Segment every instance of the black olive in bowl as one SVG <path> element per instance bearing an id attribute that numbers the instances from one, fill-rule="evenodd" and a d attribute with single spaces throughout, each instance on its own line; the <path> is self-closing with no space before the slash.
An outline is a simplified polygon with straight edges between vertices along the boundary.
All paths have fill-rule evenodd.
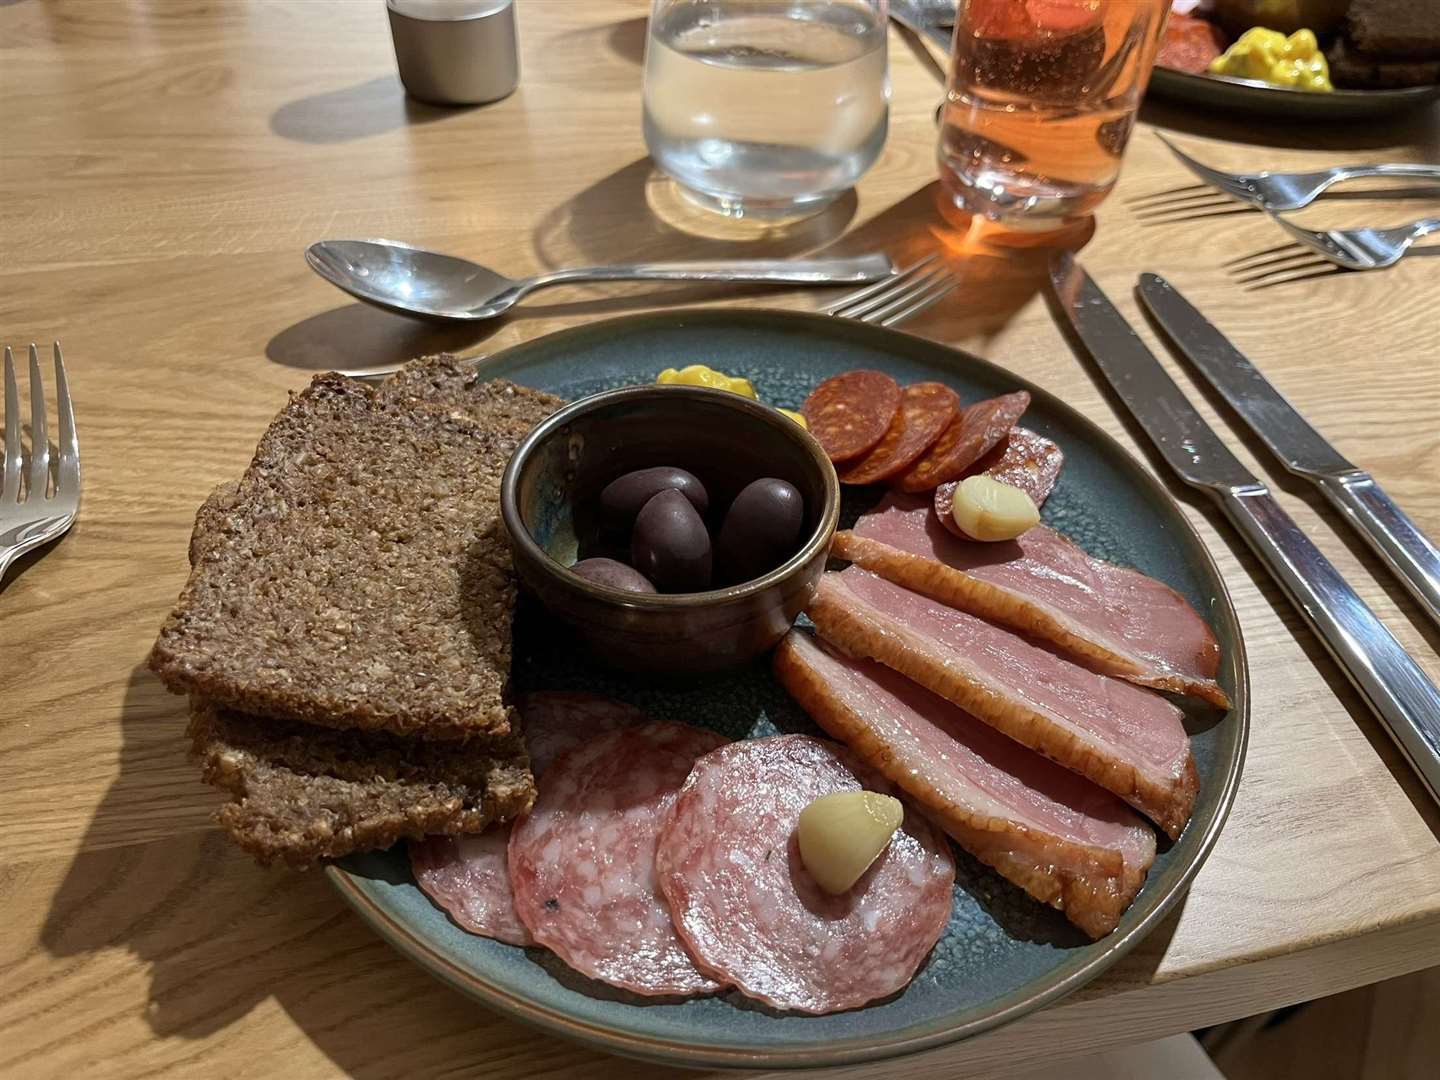
<path id="1" fill-rule="evenodd" d="M 502 513 L 520 578 L 553 617 L 573 628 L 603 661 L 630 671 L 682 674 L 714 672 L 740 665 L 775 645 L 808 603 L 825 563 L 838 516 L 840 493 L 835 471 L 817 442 L 794 421 L 766 405 L 725 391 L 683 386 L 636 386 L 602 393 L 573 402 L 538 425 L 515 451 L 501 484 Z M 783 480 L 797 491 L 803 504 L 802 520 L 791 551 L 757 577 L 704 591 L 648 594 L 611 588 L 573 573 L 569 567 L 582 560 L 600 557 L 631 561 L 630 532 L 616 529 L 599 496 L 616 477 L 659 466 L 684 470 L 699 479 L 708 495 L 710 535 L 719 536 L 722 515 L 744 488 L 760 477 Z"/>

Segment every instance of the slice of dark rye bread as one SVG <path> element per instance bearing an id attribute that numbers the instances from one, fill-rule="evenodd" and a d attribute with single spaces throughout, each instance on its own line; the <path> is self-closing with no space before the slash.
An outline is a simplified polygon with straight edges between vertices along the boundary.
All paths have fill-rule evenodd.
<path id="1" fill-rule="evenodd" d="M 513 448 L 535 421 L 561 404 L 555 397 L 507 384 L 481 384 L 483 391 L 448 383 L 443 359 L 416 366 L 378 392 L 337 374 L 321 375 L 282 411 L 261 440 L 250 468 L 234 488 L 222 485 L 198 514 L 191 576 L 150 657 L 151 666 L 171 688 L 251 714 L 302 720 L 311 723 L 450 739 L 507 732 L 511 716 L 503 697 L 510 661 L 509 623 L 515 595 L 507 545 L 498 516 L 498 479 Z"/>
<path id="2" fill-rule="evenodd" d="M 1347 12 L 1348 37 L 1362 59 L 1374 63 L 1387 63 L 1410 60 L 1440 60 L 1440 0 L 1354 0 Z"/>
<path id="3" fill-rule="evenodd" d="M 528 811 L 536 791 L 519 734 L 454 742 L 424 741 L 383 732 L 344 731 L 245 715 L 193 700 L 189 733 L 205 782 L 231 793 L 232 799 L 214 815 L 236 844 L 263 864 L 282 862 L 298 869 L 358 851 L 384 849 L 401 839 L 418 839 L 426 835 L 474 833 Z"/>

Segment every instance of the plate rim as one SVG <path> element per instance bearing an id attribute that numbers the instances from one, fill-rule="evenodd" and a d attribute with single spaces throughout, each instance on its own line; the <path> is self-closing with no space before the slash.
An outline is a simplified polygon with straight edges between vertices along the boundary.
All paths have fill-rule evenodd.
<path id="1" fill-rule="evenodd" d="M 325 866 L 325 877 L 346 901 L 391 947 L 448 985 L 510 1017 L 602 1050 L 663 1064 L 706 1068 L 800 1068 L 849 1065 L 899 1057 L 954 1043 L 995 1028 L 1056 1002 L 1101 975 L 1147 937 L 1179 904 L 1210 855 L 1233 807 L 1248 748 L 1250 720 L 1249 664 L 1240 619 L 1224 579 L 1207 545 L 1162 481 L 1117 439 L 1055 394 L 1000 365 L 953 346 L 904 331 L 783 308 L 668 308 L 589 321 L 516 343 L 478 361 L 478 377 L 526 350 L 592 336 L 598 331 L 617 334 L 633 327 L 718 322 L 728 326 L 746 323 L 834 332 L 842 329 L 874 342 L 897 341 L 949 354 L 955 366 L 976 366 L 1029 392 L 1101 445 L 1129 460 L 1151 496 L 1168 504 L 1183 528 L 1183 536 L 1201 555 L 1203 568 L 1218 587 L 1211 618 L 1233 630 L 1235 685 L 1230 715 L 1238 726 L 1233 750 L 1223 763 L 1223 783 L 1193 855 L 1168 888 L 1154 897 L 1138 921 L 1104 939 L 1108 947 L 1087 962 L 1036 992 L 1011 991 L 1012 1000 L 985 1014 L 951 1026 L 897 1037 L 863 1036 L 857 1041 L 822 1041 L 782 1048 L 716 1043 L 700 1047 L 655 1035 L 640 1035 L 576 1017 L 524 997 L 436 953 L 421 936 L 385 911 L 359 878 L 333 862 Z"/>
<path id="2" fill-rule="evenodd" d="M 1418 109 L 1440 98 L 1440 84 L 1373 89 L 1342 88 L 1323 93 L 1273 85 L 1257 80 L 1189 72 L 1156 64 L 1147 89 L 1173 104 L 1194 104 L 1198 101 L 1293 119 L 1357 119 Z"/>

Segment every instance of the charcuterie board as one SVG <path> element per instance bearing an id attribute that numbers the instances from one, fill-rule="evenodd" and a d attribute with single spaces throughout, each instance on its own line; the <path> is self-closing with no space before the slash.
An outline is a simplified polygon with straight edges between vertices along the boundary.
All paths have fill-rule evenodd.
<path id="1" fill-rule="evenodd" d="M 1032 396 L 1024 426 L 1063 449 L 1066 465 L 1044 507 L 1043 520 L 1097 557 L 1138 569 L 1177 591 L 1211 625 L 1221 650 L 1217 682 L 1231 703 L 1225 712 L 1182 701 L 1200 787 L 1189 823 L 1174 842 L 1163 839 L 1142 889 L 1113 932 L 1094 941 L 964 852 L 957 852 L 953 905 L 938 943 L 905 989 L 864 1007 L 817 1016 L 781 1013 L 733 990 L 685 1000 L 637 995 L 584 978 L 544 951 L 466 934 L 417 887 L 405 848 L 348 857 L 325 871 L 344 897 L 397 949 L 455 987 L 520 1019 L 613 1051 L 680 1065 L 779 1066 L 833 1065 L 900 1055 L 973 1035 L 1056 1000 L 1098 975 L 1151 931 L 1175 905 L 1213 845 L 1233 799 L 1243 759 L 1248 719 L 1247 671 L 1238 623 L 1223 583 L 1203 544 L 1161 484 L 1100 429 L 1045 390 L 979 358 L 919 338 L 839 320 L 793 312 L 675 311 L 623 318 L 573 329 L 512 348 L 483 363 L 480 377 L 501 377 L 572 399 L 622 385 L 652 382 L 661 369 L 701 363 L 750 379 L 765 402 L 795 410 L 822 380 L 855 369 L 885 371 L 902 384 L 941 382 L 969 402 L 1023 390 Z M 679 680 L 624 674 L 589 661 L 535 604 L 523 600 L 516 619 L 512 679 L 517 693 L 566 691 L 602 695 L 635 705 L 650 719 L 702 726 L 730 739 L 820 732 L 776 680 L 766 658 L 723 676 Z M 853 488 L 841 513 L 842 530 L 880 497 L 876 490 Z"/>

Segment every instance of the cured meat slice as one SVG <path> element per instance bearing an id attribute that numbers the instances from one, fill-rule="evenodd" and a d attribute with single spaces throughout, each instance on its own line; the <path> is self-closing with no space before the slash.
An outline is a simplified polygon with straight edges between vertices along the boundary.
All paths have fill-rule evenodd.
<path id="1" fill-rule="evenodd" d="M 515 945 L 528 946 L 536 943 L 516 913 L 508 867 L 508 847 L 511 823 L 493 826 L 482 834 L 456 837 L 430 836 L 409 846 L 412 870 L 421 889 L 465 930 Z M 532 771 L 537 781 L 559 755 L 608 730 L 645 722 L 643 713 L 624 702 L 588 693 L 538 692 L 522 696 L 516 703 L 522 718 L 524 740 L 530 755 Z"/>
<path id="2" fill-rule="evenodd" d="M 1027 429 L 1015 427 L 1005 440 L 971 468 L 965 475 L 985 474 L 998 482 L 1015 487 L 1026 492 L 1038 508 L 1043 505 L 1053 489 L 1063 465 L 1064 455 L 1057 444 Z M 952 480 L 939 485 L 935 490 L 934 505 L 936 513 L 947 530 L 964 539 L 968 539 L 953 518 L 953 497 L 960 480 Z"/>
<path id="3" fill-rule="evenodd" d="M 582 974 L 643 995 L 690 995 L 717 991 L 721 985 L 698 970 L 676 932 L 669 908 L 657 892 L 655 876 L 656 838 L 695 759 L 726 742 L 720 735 L 685 725 L 658 721 L 604 733 L 559 758 L 547 772 L 533 809 L 512 831 L 508 860 L 516 910 L 535 940 Z"/>
<path id="4" fill-rule="evenodd" d="M 1114 795 L 1029 750 L 902 675 L 876 662 L 844 656 L 803 631 L 792 630 L 775 651 L 775 673 L 784 687 L 822 728 L 902 789 L 965 849 L 1039 900 L 1060 910 L 1070 921 L 1096 939 L 1112 931 L 1141 886 L 1155 855 L 1155 833 Z"/>
<path id="5" fill-rule="evenodd" d="M 878 660 L 954 703 L 1005 734 L 1111 791 L 1151 818 L 1172 837 L 1178 836 L 1190 815 L 1199 781 L 1179 709 L 1157 694 L 1078 665 L 1007 630 L 853 566 L 843 572 L 824 574 L 807 611 L 823 637 L 849 654 Z"/>
<path id="6" fill-rule="evenodd" d="M 857 458 L 874 448 L 886 434 L 900 407 L 901 390 L 893 378 L 879 371 L 859 369 L 827 379 L 814 389 L 804 403 L 801 410 L 810 431 L 833 462 L 838 463 Z"/>
<path id="7" fill-rule="evenodd" d="M 1088 665 L 1141 685 L 1192 695 L 1225 709 L 1229 698 L 1215 680 L 1221 654 L 1213 632 L 1183 597 L 1166 585 L 1139 572 L 1093 558 L 1061 534 L 1043 525 L 1032 528 L 1010 543 L 982 543 L 955 538 L 941 528 L 939 517 L 919 499 L 892 496 L 857 521 L 854 530 L 836 534 L 832 552 L 892 581 L 960 609 L 1049 641 Z"/>
<path id="8" fill-rule="evenodd" d="M 1030 396 L 1025 390 L 974 403 L 961 411 L 929 450 L 892 482 L 901 491 L 912 493 L 931 490 L 942 483 L 962 476 L 967 469 L 1005 438 L 1029 404 Z"/>
<path id="9" fill-rule="evenodd" d="M 632 726 L 645 722 L 646 717 L 639 709 L 627 703 L 599 695 L 577 692 L 543 691 L 521 695 L 515 703 L 521 715 L 523 736 L 531 761 L 532 772 L 538 780 L 554 761 L 564 753 L 599 734 L 619 727 Z"/>
<path id="10" fill-rule="evenodd" d="M 837 896 L 822 891 L 801 862 L 794 831 L 801 811 L 814 799 L 834 792 L 864 788 L 889 793 L 891 785 L 856 761 L 844 748 L 810 736 L 790 735 L 734 742 L 700 759 L 680 792 L 671 821 L 662 832 L 656 855 L 657 876 L 682 937 L 704 971 L 777 1009 L 823 1014 L 857 1007 L 905 987 L 944 930 L 951 910 L 955 865 L 945 840 L 913 810 L 878 859 L 848 892 Z"/>
<path id="11" fill-rule="evenodd" d="M 938 382 L 922 382 L 903 389 L 900 407 L 890 427 L 877 445 L 865 456 L 842 470 L 838 478 L 845 484 L 870 484 L 886 480 L 907 468 L 937 440 L 956 415 L 959 402 L 958 395 L 948 387 Z"/>
<path id="12" fill-rule="evenodd" d="M 409 844 L 412 871 L 421 889 L 465 930 L 513 945 L 530 946 L 535 941 L 516 913 L 507 865 L 507 849 L 511 830 L 508 822 L 479 834 L 455 837 L 434 835 Z"/>
<path id="13" fill-rule="evenodd" d="M 1194 74 L 1206 74 L 1211 62 L 1225 51 L 1225 36 L 1218 26 L 1198 17 L 1172 10 L 1166 22 L 1164 34 L 1156 60 L 1156 65 Z"/>

